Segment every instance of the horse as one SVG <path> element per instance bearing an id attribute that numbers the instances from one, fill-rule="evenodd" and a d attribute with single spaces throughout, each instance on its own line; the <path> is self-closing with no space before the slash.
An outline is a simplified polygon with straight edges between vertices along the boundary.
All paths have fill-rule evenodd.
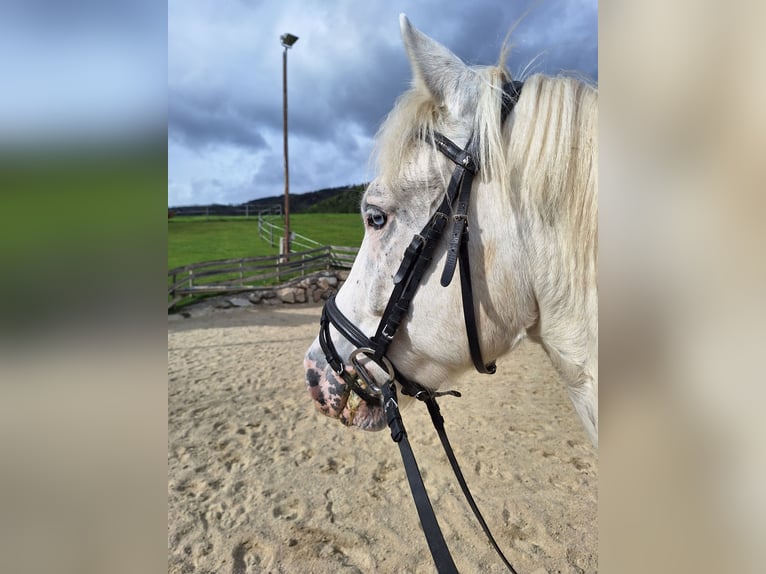
<path id="1" fill-rule="evenodd" d="M 304 363 L 307 389 L 318 411 L 347 425 L 374 431 L 386 427 L 386 412 L 376 392 L 383 381 L 395 379 L 405 394 L 437 396 L 444 381 L 452 380 L 473 368 L 492 373 L 494 360 L 514 350 L 525 338 L 542 345 L 564 384 L 595 449 L 598 441 L 597 157 L 597 88 L 578 78 L 536 74 L 514 83 L 501 55 L 499 65 L 470 67 L 451 51 L 412 26 L 403 14 L 400 18 L 401 35 L 413 75 L 412 87 L 400 96 L 376 135 L 376 174 L 361 199 L 361 213 L 365 227 L 363 242 L 346 281 L 325 308 L 344 319 L 324 321 L 320 335 L 306 352 Z M 439 206 L 448 206 L 444 219 L 455 220 L 454 236 L 434 241 L 414 292 L 401 311 L 395 337 L 386 340 L 385 351 L 359 350 L 360 341 L 380 345 L 386 333 L 379 325 L 398 303 L 392 299 L 413 245 L 433 221 Z M 475 177 L 451 183 L 466 156 L 475 163 Z M 450 281 L 459 244 L 461 281 Z M 415 392 L 406 392 L 404 381 L 415 381 Z M 509 84 L 514 101 L 508 106 Z M 468 287 L 462 279 L 463 272 L 469 275 Z M 449 192 L 460 197 L 444 201 Z"/>

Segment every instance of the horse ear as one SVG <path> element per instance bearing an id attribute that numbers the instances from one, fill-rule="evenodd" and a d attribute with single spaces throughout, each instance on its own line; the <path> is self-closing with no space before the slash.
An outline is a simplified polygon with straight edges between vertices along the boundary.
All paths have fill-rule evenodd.
<path id="1" fill-rule="evenodd" d="M 412 26 L 405 14 L 400 14 L 400 26 L 403 41 L 413 73 L 416 82 L 421 82 L 434 98 L 459 114 L 460 109 L 459 86 L 467 87 L 473 75 L 472 70 L 461 60 L 449 50 Z"/>

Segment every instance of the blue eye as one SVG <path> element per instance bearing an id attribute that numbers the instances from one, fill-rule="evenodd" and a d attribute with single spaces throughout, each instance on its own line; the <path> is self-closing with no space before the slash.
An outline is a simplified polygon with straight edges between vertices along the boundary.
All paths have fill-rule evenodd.
<path id="1" fill-rule="evenodd" d="M 366 222 L 368 226 L 376 230 L 382 229 L 385 225 L 387 221 L 387 217 L 385 213 L 378 209 L 374 207 L 369 207 L 367 213 Z"/>

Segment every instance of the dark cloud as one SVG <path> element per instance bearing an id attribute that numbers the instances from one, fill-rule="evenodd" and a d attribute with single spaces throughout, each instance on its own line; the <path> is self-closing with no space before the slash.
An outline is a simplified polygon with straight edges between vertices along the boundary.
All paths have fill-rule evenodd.
<path id="1" fill-rule="evenodd" d="M 343 139 L 349 123 L 356 124 L 368 137 L 373 137 L 382 121 L 393 105 L 396 98 L 409 86 L 409 68 L 401 47 L 385 46 L 376 46 L 374 50 L 370 49 L 371 63 L 346 70 L 333 70 L 323 81 L 319 79 L 304 90 L 305 82 L 301 82 L 290 94 L 291 108 L 291 126 L 297 134 L 322 141 L 329 136 L 338 142 Z"/>
<path id="2" fill-rule="evenodd" d="M 247 114 L 248 109 L 228 106 L 226 100 L 211 98 L 195 98 L 188 94 L 179 94 L 171 91 L 171 102 L 168 113 L 168 136 L 182 144 L 197 149 L 207 146 L 226 144 L 244 147 L 254 151 L 270 147 L 259 131 L 258 116 Z"/>

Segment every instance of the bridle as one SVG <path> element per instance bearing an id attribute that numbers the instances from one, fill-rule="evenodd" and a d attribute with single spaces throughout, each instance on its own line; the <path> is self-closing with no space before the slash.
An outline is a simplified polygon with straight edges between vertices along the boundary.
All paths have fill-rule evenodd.
<path id="1" fill-rule="evenodd" d="M 439 151 L 455 164 L 446 192 L 440 204 L 421 231 L 415 235 L 407 248 L 393 281 L 394 287 L 374 335 L 369 338 L 337 308 L 334 294 L 326 303 L 321 314 L 319 342 L 328 364 L 360 398 L 371 405 L 383 405 L 393 440 L 399 445 L 407 475 L 426 538 L 439 573 L 457 572 L 429 500 L 405 431 L 398 407 L 395 382 L 399 382 L 402 393 L 425 402 L 445 451 L 468 502 L 492 545 L 510 571 L 516 572 L 497 546 L 469 491 L 448 440 L 436 398 L 447 394 L 460 397 L 457 391 L 433 391 L 404 376 L 387 357 L 386 352 L 407 313 L 450 220 L 453 226 L 448 238 L 447 256 L 440 282 L 445 287 L 450 284 L 459 261 L 463 313 L 471 357 L 476 370 L 485 374 L 495 374 L 495 363 L 485 363 L 480 349 L 472 289 L 468 248 L 468 211 L 473 180 L 479 168 L 474 158 L 469 152 L 471 137 L 464 150 L 442 134 L 435 132 L 428 137 Z M 520 97 L 523 82 L 511 81 L 503 86 L 501 124 L 505 121 Z M 354 374 L 347 369 L 332 340 L 330 330 L 331 325 L 355 347 L 349 358 Z M 360 356 L 373 361 L 385 371 L 388 379 L 380 386 L 361 362 Z"/>
<path id="2" fill-rule="evenodd" d="M 422 230 L 414 236 L 406 250 L 394 279 L 394 287 L 374 335 L 370 338 L 340 311 L 333 295 L 326 303 L 321 314 L 319 342 L 327 362 L 338 376 L 361 398 L 370 405 L 383 405 L 393 441 L 399 445 L 409 483 L 425 535 L 439 573 L 457 572 L 427 494 L 398 409 L 395 381 L 400 383 L 402 393 L 425 402 L 444 449 L 467 500 L 492 545 L 510 571 L 515 574 L 515 570 L 500 550 L 469 491 L 446 434 L 436 397 L 447 394 L 461 396 L 457 391 L 440 392 L 431 390 L 409 379 L 397 370 L 386 354 L 389 346 L 406 314 L 428 268 L 448 222 L 452 219 L 452 230 L 448 240 L 447 257 L 440 281 L 442 287 L 450 284 L 459 260 L 463 312 L 471 357 L 475 367 L 480 373 L 493 374 L 496 370 L 495 363 L 485 364 L 480 347 L 473 300 L 468 249 L 468 210 L 473 179 L 479 167 L 468 149 L 471 141 L 462 149 L 442 134 L 435 132 L 429 137 L 438 150 L 456 165 L 442 201 Z M 503 86 L 501 125 L 519 100 L 523 82 L 511 81 Z M 356 347 L 349 357 L 355 374 L 348 371 L 331 338 L 331 326 Z M 386 371 L 388 379 L 380 386 L 362 364 L 359 357 L 367 357 Z"/>

